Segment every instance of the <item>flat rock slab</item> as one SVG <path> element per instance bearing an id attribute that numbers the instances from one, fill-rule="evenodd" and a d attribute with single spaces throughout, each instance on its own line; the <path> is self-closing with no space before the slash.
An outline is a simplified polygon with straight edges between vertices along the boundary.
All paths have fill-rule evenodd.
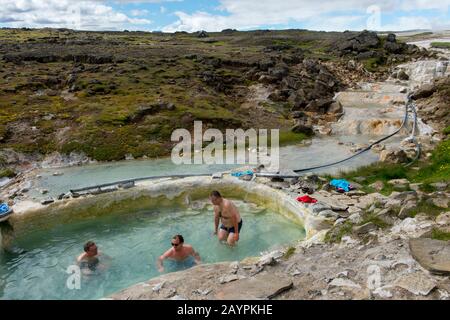
<path id="1" fill-rule="evenodd" d="M 402 288 L 416 295 L 421 295 L 426 296 L 436 287 L 436 283 L 431 279 L 425 275 L 421 272 L 414 272 L 416 273 L 411 273 L 403 276 L 396 280 L 394 285 Z"/>
<path id="2" fill-rule="evenodd" d="M 265 273 L 263 274 L 259 274 L 253 277 L 239 280 L 225 284 L 216 291 L 215 298 L 219 300 L 255 300 L 270 299 L 283 292 L 292 288 L 293 284 L 292 279 L 286 276 L 281 276 Z"/>
<path id="3" fill-rule="evenodd" d="M 417 239 L 412 239 L 409 241 L 409 245 L 412 256 L 416 259 L 421 266 L 433 273 L 441 275 L 450 275 L 450 242 L 425 238 L 419 238 Z"/>

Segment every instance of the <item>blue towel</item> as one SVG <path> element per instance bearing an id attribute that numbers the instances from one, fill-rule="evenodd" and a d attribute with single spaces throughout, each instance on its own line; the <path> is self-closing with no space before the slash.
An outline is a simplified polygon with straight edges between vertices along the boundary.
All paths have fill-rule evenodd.
<path id="1" fill-rule="evenodd" d="M 335 187 L 337 189 L 341 189 L 345 191 L 346 192 L 350 191 L 351 187 L 351 184 L 347 181 L 344 179 L 335 179 L 330 182 L 330 185 Z"/>
<path id="2" fill-rule="evenodd" d="M 9 212 L 10 209 L 8 205 L 3 203 L 1 204 L 0 205 L 0 215 L 3 215 Z"/>
<path id="3" fill-rule="evenodd" d="M 233 173 L 231 175 L 235 177 L 239 177 L 247 175 L 253 175 L 253 171 L 249 170 L 246 171 Z"/>

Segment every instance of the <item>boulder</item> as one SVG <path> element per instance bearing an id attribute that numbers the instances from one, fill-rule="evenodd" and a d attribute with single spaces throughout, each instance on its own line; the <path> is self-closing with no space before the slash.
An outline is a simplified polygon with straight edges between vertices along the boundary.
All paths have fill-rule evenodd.
<path id="1" fill-rule="evenodd" d="M 362 213 L 357 212 L 352 214 L 348 217 L 348 221 L 349 221 L 354 224 L 357 224 L 362 222 L 363 220 L 361 214 Z"/>
<path id="2" fill-rule="evenodd" d="M 395 221 L 393 217 L 392 216 L 392 210 L 390 209 L 384 209 L 382 210 L 376 214 L 376 218 L 380 219 L 380 220 L 389 225 L 395 224 L 394 223 Z"/>
<path id="3" fill-rule="evenodd" d="M 391 42 L 396 43 L 396 35 L 392 33 L 390 33 L 387 35 L 386 42 Z"/>
<path id="4" fill-rule="evenodd" d="M 336 219 L 339 218 L 339 214 L 331 210 L 322 210 L 324 211 L 319 212 L 319 216 L 322 216 L 326 218 Z"/>
<path id="5" fill-rule="evenodd" d="M 47 205 L 50 204 L 54 202 L 54 199 L 52 198 L 48 198 L 41 201 L 42 206 L 43 205 Z"/>
<path id="6" fill-rule="evenodd" d="M 394 164 L 405 163 L 409 160 L 408 159 L 406 152 L 403 150 L 382 150 L 380 154 L 380 162 L 392 163 Z"/>
<path id="7" fill-rule="evenodd" d="M 343 108 L 342 104 L 338 101 L 333 101 L 329 106 L 327 112 L 330 113 L 337 114 L 341 114 L 343 112 Z"/>
<path id="8" fill-rule="evenodd" d="M 419 89 L 412 94 L 411 98 L 414 100 L 416 100 L 426 98 L 430 96 L 435 93 L 437 89 L 435 85 L 431 84 L 424 84 L 424 85 L 419 88 Z"/>
<path id="9" fill-rule="evenodd" d="M 335 101 L 332 99 L 318 99 L 311 101 L 305 108 L 306 111 L 320 113 L 325 113 L 329 110 L 331 106 Z M 336 105 L 333 107 L 336 108 Z"/>
<path id="10" fill-rule="evenodd" d="M 282 80 L 284 77 L 288 75 L 289 71 L 289 69 L 287 65 L 283 64 L 279 64 L 274 67 L 269 69 L 268 71 L 269 75 L 278 80 Z"/>
<path id="11" fill-rule="evenodd" d="M 416 209 L 417 205 L 418 204 L 414 201 L 410 201 L 403 205 L 399 212 L 398 216 L 400 219 L 404 219 L 410 216 L 411 213 Z"/>
<path id="12" fill-rule="evenodd" d="M 449 207 L 449 203 L 450 199 L 444 195 L 442 196 L 434 196 L 426 201 L 428 203 L 435 206 L 440 208 L 444 208 L 444 209 Z"/>
<path id="13" fill-rule="evenodd" d="M 392 179 L 388 181 L 388 184 L 393 185 L 408 185 L 410 182 L 406 179 Z"/>
<path id="14" fill-rule="evenodd" d="M 282 276 L 269 273 L 262 273 L 255 276 L 228 283 L 219 288 L 216 292 L 214 298 L 218 300 L 252 300 L 271 299 L 283 292 L 292 288 L 293 283 L 289 276 Z"/>
<path id="15" fill-rule="evenodd" d="M 299 119 L 296 123 L 291 129 L 292 132 L 299 133 L 303 133 L 307 135 L 313 135 L 314 131 L 313 130 L 312 124 L 309 123 L 309 122 L 302 119 Z"/>
<path id="16" fill-rule="evenodd" d="M 425 275 L 421 272 L 416 272 L 412 273 L 409 273 L 397 279 L 394 283 L 395 286 L 400 287 L 416 295 L 421 295 L 426 296 L 436 287 L 436 283 L 430 278 Z"/>
<path id="17" fill-rule="evenodd" d="M 409 80 L 409 76 L 402 70 L 397 73 L 397 77 L 399 80 L 403 80 L 405 81 Z"/>
<path id="18" fill-rule="evenodd" d="M 444 212 L 446 213 L 442 213 L 438 216 L 437 216 L 435 220 L 437 224 L 442 225 L 450 225 L 450 212 Z"/>
<path id="19" fill-rule="evenodd" d="M 401 44 L 393 42 L 385 42 L 384 46 L 382 47 L 388 52 L 394 54 L 400 53 L 402 52 L 404 48 Z"/>
<path id="20" fill-rule="evenodd" d="M 368 186 L 376 190 L 377 191 L 381 191 L 384 187 L 384 183 L 381 181 L 377 181 L 373 183 Z"/>
<path id="21" fill-rule="evenodd" d="M 419 238 L 417 239 L 411 239 L 409 242 L 409 247 L 412 255 L 417 261 L 421 266 L 428 270 L 432 273 L 440 275 L 450 275 L 450 243 L 446 241 L 437 240 L 425 238 Z"/>
<path id="22" fill-rule="evenodd" d="M 368 51 L 371 48 L 377 48 L 380 44 L 380 40 L 378 36 L 375 32 L 372 32 L 365 30 L 355 35 L 351 32 L 350 35 L 345 41 L 341 42 L 337 45 L 337 49 L 342 53 L 349 53 L 353 51 L 360 52 Z"/>
<path id="23" fill-rule="evenodd" d="M 443 182 L 438 182 L 436 183 L 432 183 L 429 185 L 433 187 L 438 191 L 445 191 L 448 185 L 447 183 Z"/>
<path id="24" fill-rule="evenodd" d="M 370 222 L 367 223 L 360 226 L 354 226 L 353 228 L 353 232 L 358 235 L 366 234 L 372 231 L 374 231 L 378 229 L 378 228 L 374 223 Z"/>

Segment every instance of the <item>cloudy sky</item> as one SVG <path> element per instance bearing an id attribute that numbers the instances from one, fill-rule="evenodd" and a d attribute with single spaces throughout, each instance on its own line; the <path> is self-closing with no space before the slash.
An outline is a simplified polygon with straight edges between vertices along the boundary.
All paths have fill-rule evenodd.
<path id="1" fill-rule="evenodd" d="M 328 31 L 359 30 L 367 29 L 383 31 L 390 30 L 394 31 L 424 29 L 432 29 L 437 30 L 450 29 L 450 0 L 385 0 L 378 1 L 370 0 L 80 0 L 0 0 L 0 27 L 63 27 L 82 30 L 125 30 L 164 31 L 168 32 L 181 31 L 193 32 L 198 30 L 217 31 L 228 28 L 232 28 L 240 30 L 297 28 Z"/>

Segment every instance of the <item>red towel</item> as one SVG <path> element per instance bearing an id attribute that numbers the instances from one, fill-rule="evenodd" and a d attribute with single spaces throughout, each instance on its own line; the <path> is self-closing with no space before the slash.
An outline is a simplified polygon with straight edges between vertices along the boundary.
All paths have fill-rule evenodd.
<path id="1" fill-rule="evenodd" d="M 297 201 L 305 203 L 316 203 L 317 201 L 317 200 L 313 198 L 308 196 L 309 195 L 304 195 L 306 196 L 299 197 L 298 196 Z"/>

